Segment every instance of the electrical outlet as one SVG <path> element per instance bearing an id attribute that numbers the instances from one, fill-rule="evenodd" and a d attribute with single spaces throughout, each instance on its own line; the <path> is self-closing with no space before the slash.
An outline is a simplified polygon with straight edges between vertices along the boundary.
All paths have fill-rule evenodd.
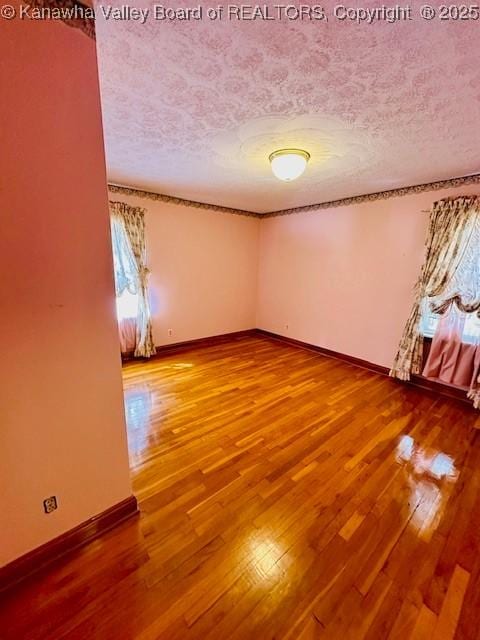
<path id="1" fill-rule="evenodd" d="M 43 502 L 44 510 L 46 514 L 50 513 L 57 509 L 58 505 L 57 501 L 56 496 L 52 496 L 48 498 L 46 498 Z"/>
<path id="2" fill-rule="evenodd" d="M 172 336 L 173 335 L 173 331 L 172 329 L 168 329 L 168 336 Z"/>

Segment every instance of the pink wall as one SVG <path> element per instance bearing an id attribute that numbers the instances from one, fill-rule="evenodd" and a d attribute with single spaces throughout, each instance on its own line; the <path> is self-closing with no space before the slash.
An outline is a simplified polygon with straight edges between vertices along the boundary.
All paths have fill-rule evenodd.
<path id="1" fill-rule="evenodd" d="M 115 193 L 110 193 L 110 199 L 123 201 L 146 209 L 146 236 L 149 268 L 151 272 L 149 285 L 153 322 L 154 341 L 156 346 L 248 329 L 255 328 L 259 219 L 198 209 Z M 172 336 L 168 336 L 168 328 L 173 330 Z"/>
<path id="2" fill-rule="evenodd" d="M 413 300 L 413 288 L 421 266 L 428 215 L 421 210 L 430 208 L 433 201 L 447 196 L 478 193 L 478 186 L 473 185 L 465 188 L 437 191 L 351 206 L 267 219 L 261 223 L 258 286 L 257 327 L 390 367 Z"/>
<path id="3" fill-rule="evenodd" d="M 8 562 L 131 495 L 127 455 L 117 331 L 114 314 L 114 298 L 104 156 L 96 61 L 95 43 L 80 32 L 58 22 L 21 20 L 2 21 L 0 47 L 0 84 L 3 90 L 0 105 L 0 205 L 1 217 L 0 250 L 2 365 L 0 376 L 0 512 L 0 566 Z M 50 515 L 43 514 L 43 498 L 56 494 L 60 507 Z"/>

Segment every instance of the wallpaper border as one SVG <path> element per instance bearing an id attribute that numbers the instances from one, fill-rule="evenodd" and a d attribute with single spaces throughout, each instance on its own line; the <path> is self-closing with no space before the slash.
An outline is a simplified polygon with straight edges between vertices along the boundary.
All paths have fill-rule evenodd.
<path id="1" fill-rule="evenodd" d="M 472 184 L 480 184 L 480 173 L 470 175 L 401 188 L 356 196 L 315 204 L 264 213 L 255 212 L 194 201 L 120 185 L 109 183 L 108 188 L 110 192 L 136 196 L 158 201 L 200 209 L 257 218 L 261 219 L 314 211 L 369 202 L 431 191 L 435 191 L 448 188 L 455 188 Z"/>
<path id="2" fill-rule="evenodd" d="M 480 174 L 472 174 L 472 175 L 438 181 L 400 188 L 345 198 L 326 202 L 270 212 L 261 215 L 264 217 L 274 217 L 331 208 L 387 199 L 449 188 L 455 188 L 471 184 L 480 184 Z"/>
<path id="3" fill-rule="evenodd" d="M 61 20 L 67 26 L 78 29 L 94 40 L 96 39 L 95 24 L 95 19 L 92 17 L 88 17 L 89 14 L 94 13 L 94 9 L 77 0 L 28 0 L 24 3 L 33 8 L 52 10 L 57 10 L 62 15 Z M 79 17 L 70 18 L 64 17 L 69 10 L 73 10 L 74 13 L 79 15 Z"/>
<path id="4" fill-rule="evenodd" d="M 217 205 L 190 200 L 143 190 L 109 183 L 108 190 L 112 193 L 118 193 L 126 195 L 132 195 L 156 201 L 160 201 L 172 204 L 181 205 L 189 207 L 223 213 L 227 213 L 251 217 L 263 217 L 264 214 Z"/>

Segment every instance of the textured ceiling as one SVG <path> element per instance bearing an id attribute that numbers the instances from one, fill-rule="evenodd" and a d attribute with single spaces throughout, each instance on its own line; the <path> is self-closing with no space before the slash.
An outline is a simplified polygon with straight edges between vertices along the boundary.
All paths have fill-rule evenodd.
<path id="1" fill-rule="evenodd" d="M 283 209 L 475 173 L 480 169 L 480 41 L 477 22 L 428 22 L 416 17 L 412 22 L 364 24 L 341 22 L 330 17 L 328 23 L 313 21 L 220 21 L 160 22 L 151 17 L 144 23 L 97 19 L 97 40 L 109 181 L 197 201 L 261 212 Z M 269 152 L 285 146 L 303 147 L 312 154 L 306 173 L 294 183 L 281 183 L 272 176 L 268 161 Z M 153 3 L 135 3 L 135 7 L 153 7 Z M 376 6 L 376 2 L 364 2 L 362 6 Z M 167 6 L 189 6 L 173 2 Z"/>

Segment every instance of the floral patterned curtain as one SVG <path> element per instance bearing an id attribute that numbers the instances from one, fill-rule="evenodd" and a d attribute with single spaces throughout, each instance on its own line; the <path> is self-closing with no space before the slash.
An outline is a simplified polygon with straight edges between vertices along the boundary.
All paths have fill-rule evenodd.
<path id="1" fill-rule="evenodd" d="M 149 272 L 146 266 L 146 253 L 144 209 L 137 207 L 133 207 L 121 202 L 110 202 L 111 227 L 114 264 L 116 295 L 120 295 L 126 290 L 133 294 L 138 295 L 138 312 L 136 320 L 136 341 L 134 355 L 138 357 L 149 357 L 156 352 L 153 341 L 151 319 L 148 298 L 148 276 Z"/>
<path id="2" fill-rule="evenodd" d="M 409 380 L 411 374 L 420 374 L 423 357 L 423 336 L 420 331 L 421 308 L 424 297 L 432 298 L 436 312 L 441 312 L 443 302 L 452 303 L 452 294 L 449 285 L 452 281 L 476 226 L 480 221 L 480 197 L 473 196 L 445 199 L 433 204 L 426 241 L 426 254 L 419 278 L 415 287 L 415 300 L 402 337 L 391 371 L 390 376 L 403 380 Z"/>

